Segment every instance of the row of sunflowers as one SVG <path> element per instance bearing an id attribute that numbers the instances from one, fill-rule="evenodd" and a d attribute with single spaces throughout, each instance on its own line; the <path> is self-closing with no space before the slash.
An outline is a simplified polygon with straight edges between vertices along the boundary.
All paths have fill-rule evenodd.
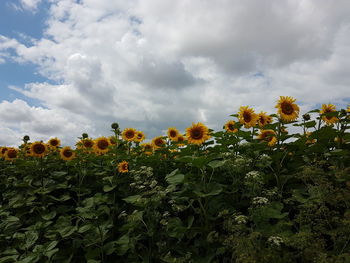
<path id="1" fill-rule="evenodd" d="M 100 137 L 95 139 L 89 138 L 87 134 L 83 134 L 81 139 L 76 144 L 76 150 L 68 146 L 62 147 L 59 138 L 51 138 L 45 143 L 41 141 L 29 142 L 29 136 L 24 136 L 22 145 L 18 148 L 4 146 L 0 148 L 0 157 L 8 161 L 13 161 L 22 156 L 43 157 L 49 153 L 58 151 L 61 158 L 66 161 L 73 160 L 76 156 L 76 151 L 83 150 L 99 155 L 109 152 L 110 146 L 117 145 L 120 140 L 130 143 L 134 143 L 138 146 L 142 147 L 144 153 L 150 155 L 154 151 L 164 146 L 169 142 L 175 144 L 180 147 L 190 144 L 201 145 L 211 138 L 211 130 L 205 125 L 199 122 L 191 126 L 186 129 L 186 134 L 181 134 L 177 128 L 173 127 L 168 128 L 167 136 L 159 136 L 154 138 L 148 143 L 142 143 L 146 138 L 144 132 L 131 128 L 126 128 L 120 134 L 118 123 L 111 125 L 115 132 L 115 136 L 105 137 Z M 255 113 L 254 109 L 247 106 L 240 107 L 237 117 L 239 121 L 229 120 L 223 127 L 227 133 L 235 133 L 243 127 L 247 129 L 259 127 L 260 131 L 256 138 L 261 141 L 265 141 L 269 146 L 274 146 L 277 141 L 277 135 L 278 131 L 271 129 L 264 129 L 265 126 L 273 123 L 273 117 L 285 124 L 296 121 L 299 116 L 300 108 L 295 102 L 294 98 L 287 96 L 281 96 L 276 106 L 278 115 L 269 115 L 265 112 Z M 319 113 L 323 122 L 327 125 L 332 125 L 338 122 L 340 118 L 335 115 L 336 111 L 336 106 L 332 104 L 323 104 Z M 310 121 L 310 114 L 304 114 L 303 121 Z M 286 126 L 281 126 L 279 131 L 283 133 L 287 133 Z M 350 112 L 350 105 L 343 113 Z M 311 132 L 306 132 L 307 137 L 311 135 Z"/>

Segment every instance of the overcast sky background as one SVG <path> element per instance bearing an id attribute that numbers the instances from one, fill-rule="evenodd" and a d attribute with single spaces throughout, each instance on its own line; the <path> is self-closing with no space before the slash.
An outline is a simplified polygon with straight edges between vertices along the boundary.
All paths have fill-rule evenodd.
<path id="1" fill-rule="evenodd" d="M 131 127 L 144 131 L 149 139 L 162 134 L 169 126 L 176 126 L 182 131 L 192 123 L 200 121 L 217 130 L 244 104 L 274 114 L 276 102 L 281 95 L 295 97 L 303 112 L 319 107 L 324 103 L 335 103 L 338 108 L 347 106 L 350 100 L 350 0 L 292 0 L 288 1 L 234 0 L 127 0 L 0 0 L 0 145 L 18 145 L 23 135 L 28 134 L 32 140 L 44 140 L 56 136 L 62 139 L 64 145 L 71 145 L 84 131 L 93 137 L 111 135 L 110 126 L 111 122 L 118 122 L 122 128 Z"/>

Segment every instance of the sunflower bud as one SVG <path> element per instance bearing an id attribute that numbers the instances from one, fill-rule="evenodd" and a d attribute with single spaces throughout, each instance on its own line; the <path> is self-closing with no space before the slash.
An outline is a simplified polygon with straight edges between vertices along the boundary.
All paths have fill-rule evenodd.
<path id="1" fill-rule="evenodd" d="M 341 109 L 340 112 L 341 117 L 342 116 L 346 116 L 347 115 L 347 111 L 345 109 Z"/>
<path id="2" fill-rule="evenodd" d="M 115 130 L 119 128 L 119 124 L 117 123 L 112 123 L 111 128 Z"/>
<path id="3" fill-rule="evenodd" d="M 31 138 L 27 135 L 26 134 L 23 138 L 23 140 L 26 144 L 30 139 Z"/>
<path id="4" fill-rule="evenodd" d="M 310 114 L 307 114 L 307 113 L 303 115 L 303 118 L 305 121 L 309 121 L 311 119 Z"/>
<path id="5" fill-rule="evenodd" d="M 82 136 L 83 140 L 84 139 L 88 138 L 88 134 L 87 133 L 83 133 Z"/>

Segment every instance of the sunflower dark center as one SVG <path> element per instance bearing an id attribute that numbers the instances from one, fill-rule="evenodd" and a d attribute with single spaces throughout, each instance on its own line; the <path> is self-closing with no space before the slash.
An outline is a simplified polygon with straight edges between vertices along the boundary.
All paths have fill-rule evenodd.
<path id="1" fill-rule="evenodd" d="M 8 157 L 12 159 L 17 157 L 17 151 L 15 150 L 8 150 L 7 155 Z"/>
<path id="2" fill-rule="evenodd" d="M 244 121 L 248 123 L 249 122 L 252 120 L 252 117 L 250 113 L 248 112 L 244 112 L 243 115 Z"/>
<path id="3" fill-rule="evenodd" d="M 84 141 L 83 145 L 84 143 L 84 147 L 89 148 L 91 148 L 93 146 L 93 142 L 89 140 L 85 141 Z"/>
<path id="4" fill-rule="evenodd" d="M 65 151 L 64 149 L 63 155 L 68 158 L 72 156 L 73 154 L 73 152 L 71 150 L 67 149 Z"/>
<path id="5" fill-rule="evenodd" d="M 2 148 L 1 153 L 3 154 L 9 149 L 6 148 Z"/>
<path id="6" fill-rule="evenodd" d="M 155 145 L 158 146 L 162 146 L 164 143 L 162 139 L 158 139 L 156 140 L 155 141 Z"/>
<path id="7" fill-rule="evenodd" d="M 266 121 L 264 117 L 262 116 L 261 115 L 259 120 L 262 125 L 264 125 Z"/>
<path id="8" fill-rule="evenodd" d="M 228 129 L 232 131 L 233 129 L 234 131 L 234 125 L 233 124 L 229 124 L 228 127 Z"/>
<path id="9" fill-rule="evenodd" d="M 34 153 L 39 154 L 41 154 L 45 152 L 45 146 L 42 144 L 35 144 L 33 147 L 33 149 Z"/>
<path id="10" fill-rule="evenodd" d="M 281 108 L 283 113 L 287 115 L 291 115 L 294 111 L 294 109 L 292 105 L 289 103 L 285 102 L 281 104 Z"/>
<path id="11" fill-rule="evenodd" d="M 97 144 L 99 149 L 102 149 L 103 150 L 107 148 L 108 146 L 108 142 L 105 140 L 99 140 Z"/>
<path id="12" fill-rule="evenodd" d="M 126 163 L 125 162 L 122 166 L 122 170 L 126 171 L 127 169 L 128 171 L 128 164 Z"/>
<path id="13" fill-rule="evenodd" d="M 203 131 L 199 128 L 196 128 L 192 130 L 191 133 L 191 137 L 194 139 L 202 139 L 203 135 Z"/>
<path id="14" fill-rule="evenodd" d="M 53 146 L 57 146 L 58 144 L 58 140 L 57 140 L 53 139 L 55 140 L 50 140 L 50 145 Z"/>
<path id="15" fill-rule="evenodd" d="M 126 138 L 130 139 L 134 137 L 135 135 L 134 131 L 130 130 L 131 131 L 127 131 L 125 134 Z"/>
<path id="16" fill-rule="evenodd" d="M 171 130 L 170 133 L 170 137 L 172 137 L 172 138 L 177 136 L 177 132 L 173 130 Z"/>

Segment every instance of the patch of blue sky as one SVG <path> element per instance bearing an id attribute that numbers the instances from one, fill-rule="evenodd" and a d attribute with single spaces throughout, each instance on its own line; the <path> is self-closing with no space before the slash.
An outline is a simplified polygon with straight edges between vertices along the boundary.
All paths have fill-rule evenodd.
<path id="1" fill-rule="evenodd" d="M 18 0 L 4 0 L 0 2 L 0 35 L 10 38 L 13 38 L 26 45 L 32 45 L 30 38 L 39 39 L 42 37 L 45 26 L 45 22 L 48 16 L 49 4 L 45 1 L 43 1 L 34 12 L 19 8 L 20 4 Z M 24 95 L 8 87 L 14 86 L 22 89 L 27 83 L 38 82 L 48 82 L 50 81 L 37 73 L 37 67 L 31 63 L 20 64 L 8 58 L 5 63 L 0 64 L 0 101 L 6 100 L 11 101 L 15 99 L 22 99 L 32 106 L 42 106 L 38 100 L 25 97 Z M 6 52 L 12 57 L 15 56 L 15 52 L 9 48 Z"/>
<path id="2" fill-rule="evenodd" d="M 15 6 L 20 6 L 19 0 L 2 0 L 0 3 L 0 34 L 10 38 L 18 38 L 22 34 L 28 35 L 30 37 L 38 39 L 42 37 L 45 26 L 45 22 L 48 17 L 49 3 L 43 1 L 34 12 L 28 10 L 15 8 Z"/>

